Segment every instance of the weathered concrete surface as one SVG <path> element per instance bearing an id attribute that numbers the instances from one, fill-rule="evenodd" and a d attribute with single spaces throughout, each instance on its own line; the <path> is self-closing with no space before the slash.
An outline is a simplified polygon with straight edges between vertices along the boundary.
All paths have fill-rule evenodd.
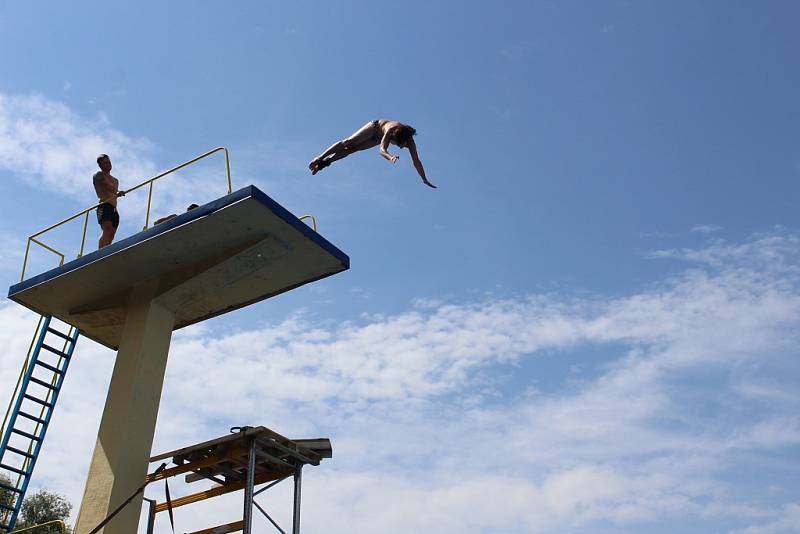
<path id="1" fill-rule="evenodd" d="M 158 280 L 152 280 L 131 289 L 118 353 L 109 389 L 76 526 L 76 533 L 86 534 L 98 525 L 145 481 L 157 417 L 174 319 L 173 313 L 152 299 L 158 288 Z M 129 534 L 137 531 L 142 499 L 140 494 L 101 531 L 105 534 Z"/>

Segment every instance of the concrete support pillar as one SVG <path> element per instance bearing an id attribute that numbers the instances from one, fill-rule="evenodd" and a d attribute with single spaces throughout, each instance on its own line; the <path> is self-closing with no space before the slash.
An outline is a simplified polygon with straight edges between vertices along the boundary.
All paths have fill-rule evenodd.
<path id="1" fill-rule="evenodd" d="M 76 526 L 76 534 L 87 534 L 141 485 L 146 478 L 175 314 L 154 301 L 157 282 L 148 282 L 134 288 L 130 295 L 120 344 Z M 142 499 L 140 495 L 99 532 L 106 534 L 130 534 L 137 531 Z"/>

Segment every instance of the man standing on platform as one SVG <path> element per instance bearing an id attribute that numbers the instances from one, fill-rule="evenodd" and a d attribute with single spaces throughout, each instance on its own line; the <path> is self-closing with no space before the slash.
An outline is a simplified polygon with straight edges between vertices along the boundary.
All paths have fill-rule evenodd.
<path id="1" fill-rule="evenodd" d="M 100 154 L 97 158 L 97 163 L 101 170 L 93 175 L 93 182 L 96 193 L 101 203 L 97 209 L 97 219 L 102 231 L 102 235 L 99 240 L 99 249 L 112 243 L 119 224 L 119 214 L 117 210 L 117 198 L 126 195 L 124 191 L 119 190 L 119 180 L 110 174 L 112 167 L 111 160 L 107 154 Z"/>

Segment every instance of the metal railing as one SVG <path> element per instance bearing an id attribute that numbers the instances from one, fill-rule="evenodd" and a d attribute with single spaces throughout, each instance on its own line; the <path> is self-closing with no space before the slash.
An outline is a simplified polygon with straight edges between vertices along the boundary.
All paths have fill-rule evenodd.
<path id="1" fill-rule="evenodd" d="M 53 525 L 59 525 L 62 534 L 66 534 L 68 531 L 66 524 L 63 520 L 53 520 L 41 524 L 28 527 L 12 531 L 10 534 L 20 534 L 31 531 L 38 528 Z"/>
<path id="2" fill-rule="evenodd" d="M 311 225 L 312 229 L 316 232 L 317 232 L 317 223 L 316 218 L 313 216 L 315 215 L 307 214 L 299 217 L 299 220 L 303 221 L 307 219 L 310 219 L 312 224 Z"/>
<path id="3" fill-rule="evenodd" d="M 77 257 L 81 257 L 84 251 L 90 213 L 106 201 L 102 201 L 40 231 L 28 237 L 20 282 L 24 280 L 32 241 L 37 244 L 60 257 L 59 266 L 63 265 L 65 258 L 64 254 L 40 241 L 36 238 L 80 217 L 85 215 L 80 250 Z M 232 193 L 232 183 L 230 167 L 229 153 L 227 147 L 217 147 L 179 165 L 157 175 L 125 191 L 126 195 L 149 184 L 148 198 L 144 231 L 150 226 L 150 214 L 154 182 L 166 176 L 213 154 L 220 151 L 224 151 L 228 185 L 228 194 Z"/>

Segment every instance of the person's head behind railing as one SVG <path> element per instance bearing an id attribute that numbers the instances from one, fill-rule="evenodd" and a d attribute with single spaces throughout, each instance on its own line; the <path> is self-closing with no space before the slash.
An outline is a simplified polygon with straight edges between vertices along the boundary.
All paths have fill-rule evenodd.
<path id="1" fill-rule="evenodd" d="M 171 214 L 164 217 L 158 219 L 154 221 L 153 226 L 158 225 L 173 219 L 177 217 L 177 214 Z M 186 212 L 188 212 L 199 207 L 197 204 L 192 203 L 187 207 Z"/>

